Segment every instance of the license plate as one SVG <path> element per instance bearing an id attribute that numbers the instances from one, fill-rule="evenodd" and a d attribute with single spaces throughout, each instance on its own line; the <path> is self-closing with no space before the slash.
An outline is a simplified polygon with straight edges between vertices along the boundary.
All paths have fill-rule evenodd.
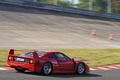
<path id="1" fill-rule="evenodd" d="M 24 62 L 25 60 L 26 59 L 20 58 L 16 58 L 16 61 Z"/>

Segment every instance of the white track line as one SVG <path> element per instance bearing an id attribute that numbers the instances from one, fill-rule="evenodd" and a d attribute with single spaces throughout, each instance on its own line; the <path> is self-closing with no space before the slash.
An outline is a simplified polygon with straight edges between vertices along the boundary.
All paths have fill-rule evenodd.
<path id="1" fill-rule="evenodd" d="M 0 69 L 1 70 L 5 70 L 7 69 L 1 68 Z"/>

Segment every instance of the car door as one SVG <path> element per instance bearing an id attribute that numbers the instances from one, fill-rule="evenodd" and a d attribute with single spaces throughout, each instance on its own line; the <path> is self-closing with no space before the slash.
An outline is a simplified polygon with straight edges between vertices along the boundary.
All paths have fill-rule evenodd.
<path id="1" fill-rule="evenodd" d="M 58 53 L 60 52 L 56 53 L 55 54 L 57 58 L 58 66 L 58 67 L 60 71 L 65 72 L 72 72 L 74 69 L 74 63 L 72 59 L 71 59 L 67 56 L 62 53 Z"/>

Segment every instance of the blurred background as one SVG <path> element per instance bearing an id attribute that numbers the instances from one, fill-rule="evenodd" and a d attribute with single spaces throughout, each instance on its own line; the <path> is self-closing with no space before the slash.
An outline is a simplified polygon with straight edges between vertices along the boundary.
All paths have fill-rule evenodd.
<path id="1" fill-rule="evenodd" d="M 120 12 L 120 0 L 32 0 L 30 1 L 39 2 L 43 2 L 44 3 L 56 5 L 68 7 L 81 8 L 79 9 L 89 10 L 101 12 L 114 13 L 115 13 L 119 14 Z"/>

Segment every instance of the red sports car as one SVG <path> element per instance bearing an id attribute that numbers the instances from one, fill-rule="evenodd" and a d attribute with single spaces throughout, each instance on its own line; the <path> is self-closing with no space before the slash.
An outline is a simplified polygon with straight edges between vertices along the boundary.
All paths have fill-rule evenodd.
<path id="1" fill-rule="evenodd" d="M 84 74 L 89 73 L 89 68 L 87 64 L 79 60 L 75 60 L 70 58 L 64 54 L 60 52 L 51 51 L 43 50 L 37 50 L 30 52 L 25 53 L 23 54 L 19 54 L 21 55 L 14 54 L 14 49 L 12 49 L 9 51 L 8 60 L 8 66 L 15 69 L 16 71 L 21 72 L 25 72 L 25 70 L 28 70 L 32 72 L 38 72 L 43 74 L 48 75 L 52 73 L 71 73 Z"/>

